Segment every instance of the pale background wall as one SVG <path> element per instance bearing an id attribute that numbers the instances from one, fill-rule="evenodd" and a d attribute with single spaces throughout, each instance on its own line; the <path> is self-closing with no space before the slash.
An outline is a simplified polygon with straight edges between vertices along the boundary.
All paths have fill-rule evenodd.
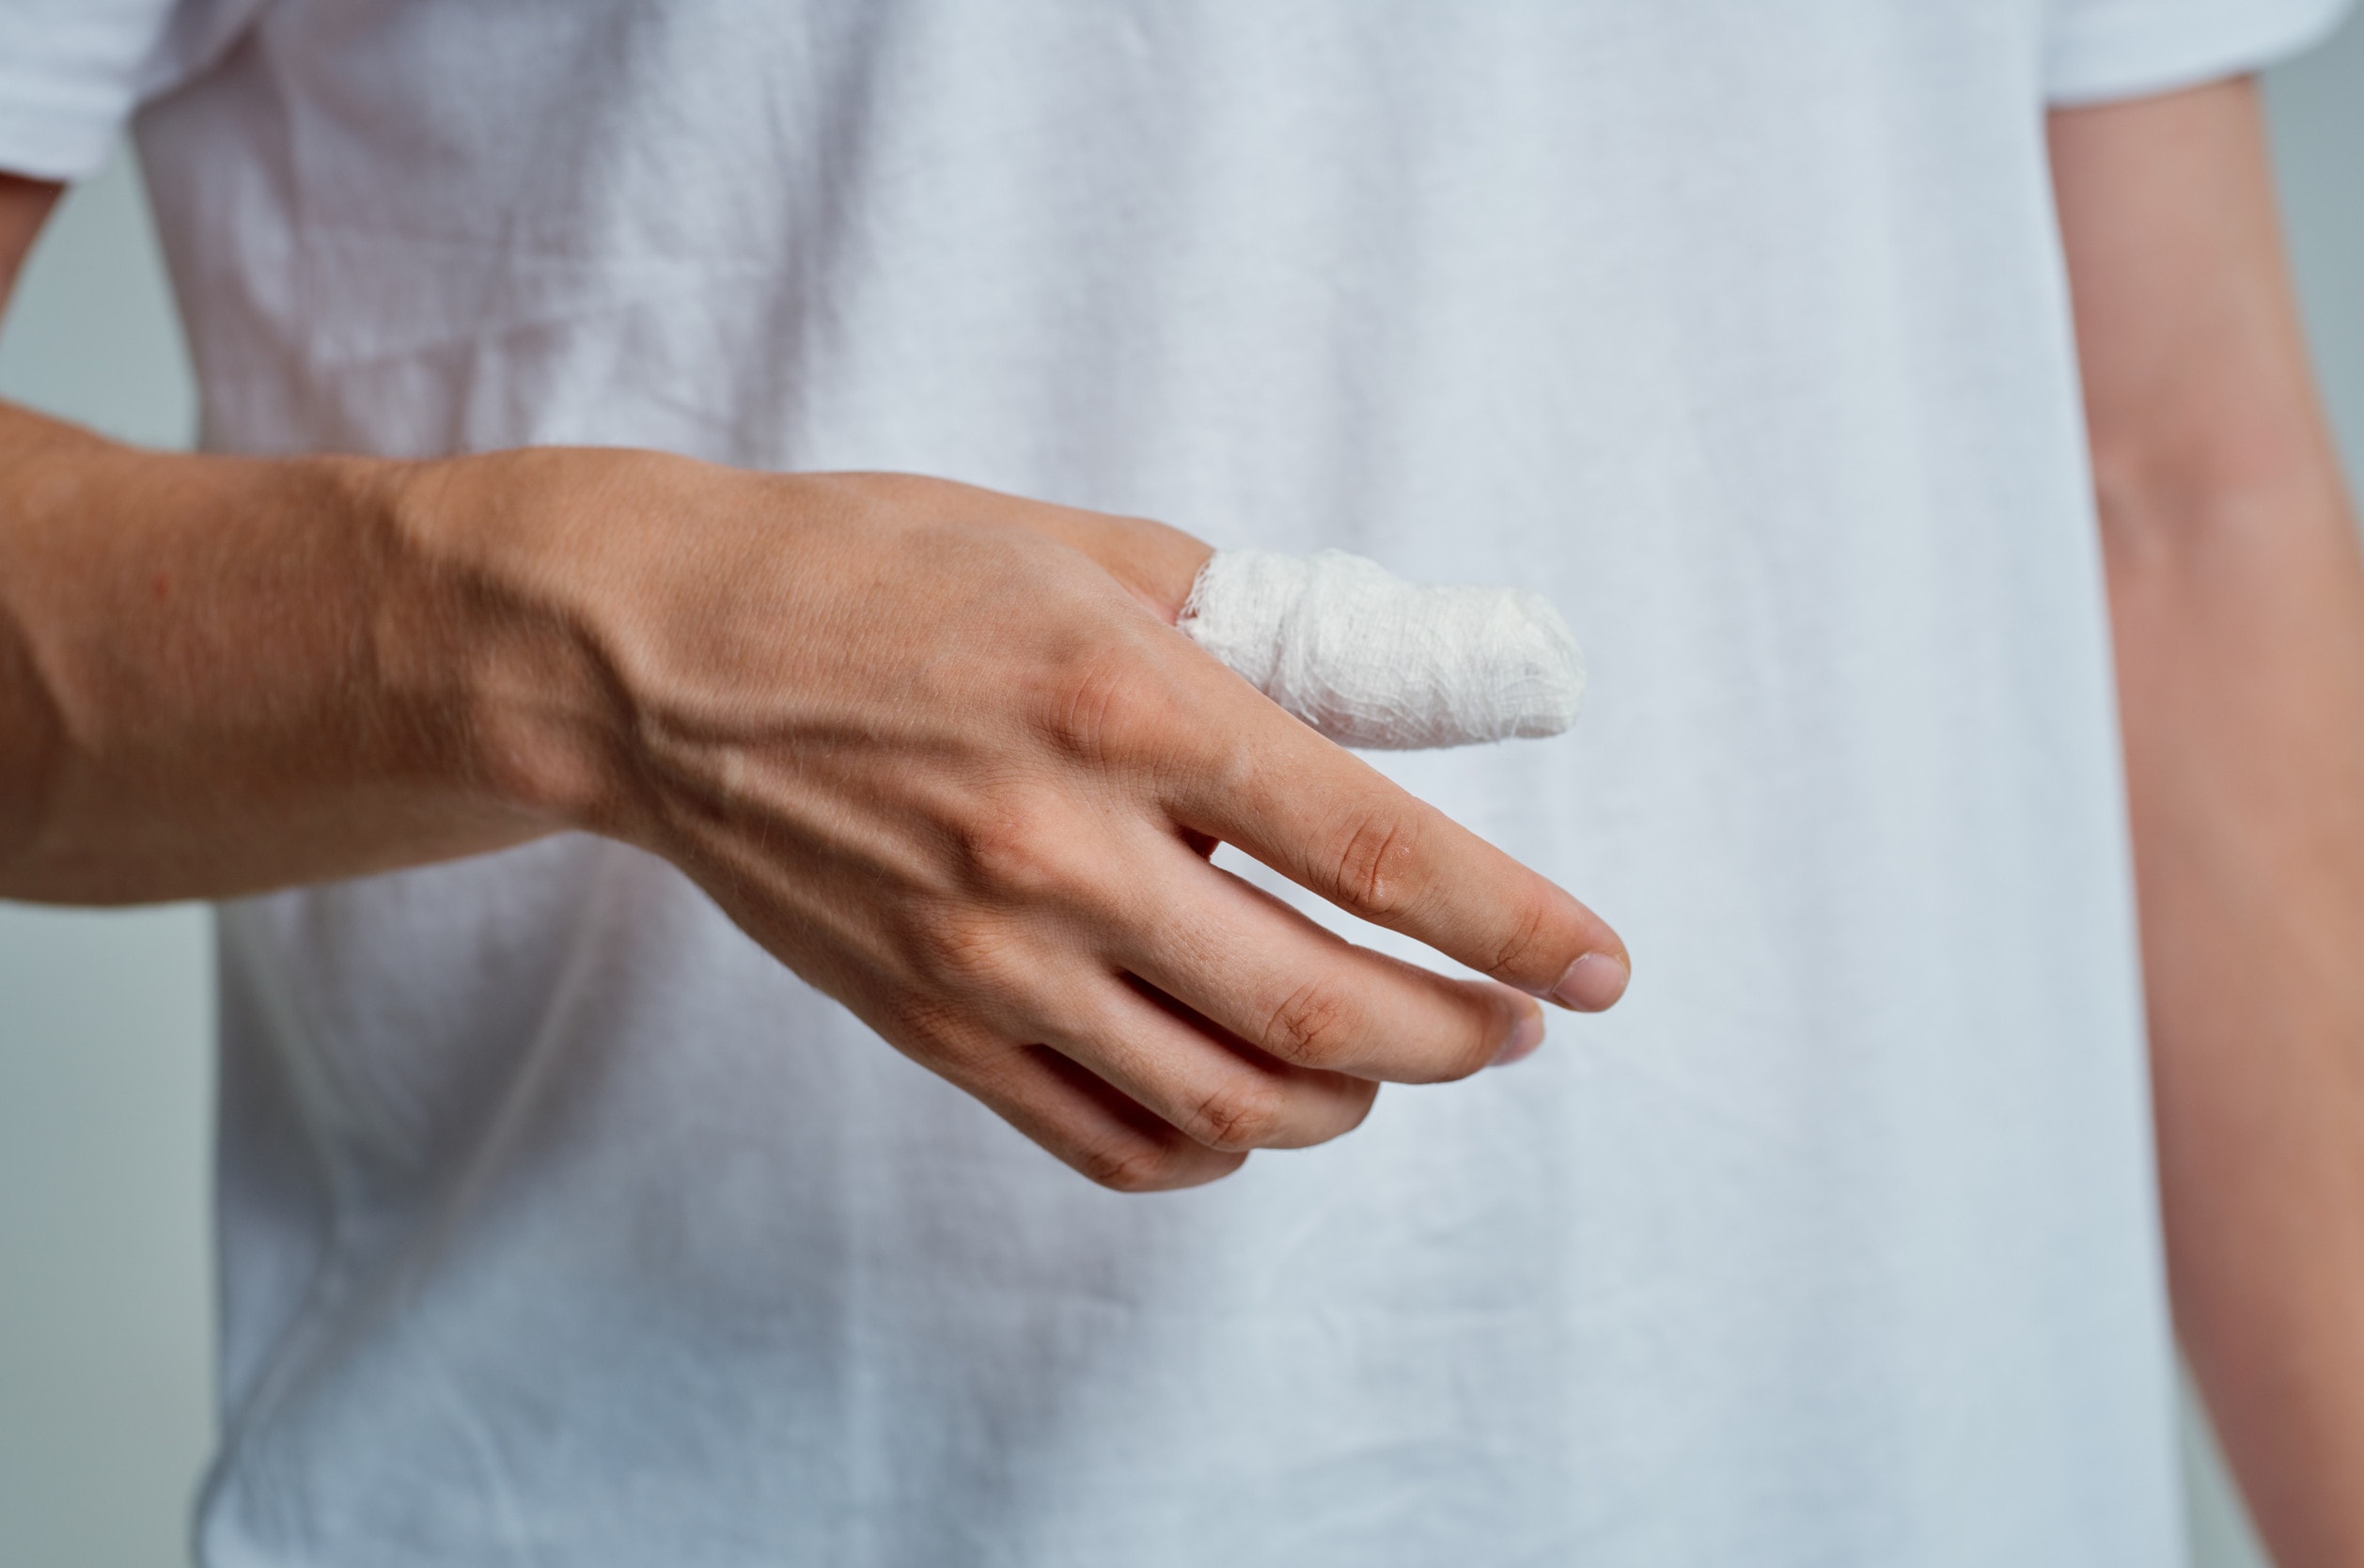
<path id="1" fill-rule="evenodd" d="M 185 1512 L 209 1445 L 211 1298 L 205 1241 L 211 996 L 210 936 L 202 911 L 188 906 L 107 915 L 47 911 L 0 902 L 0 1568 L 163 1568 L 187 1560 Z M 35 257 L 0 338 L 0 392 L 135 441 L 185 446 L 194 426 L 194 397 L 133 170 L 121 160 L 71 196 Z M 2364 475 L 2364 24 L 2353 24 L 2329 48 L 2274 74 L 2270 96 L 2296 263 L 2320 366 L 2353 473 Z M 2203 1568 L 2240 1568 L 2262 1561 L 2196 1420 L 2188 1436 L 2197 1562 Z"/>

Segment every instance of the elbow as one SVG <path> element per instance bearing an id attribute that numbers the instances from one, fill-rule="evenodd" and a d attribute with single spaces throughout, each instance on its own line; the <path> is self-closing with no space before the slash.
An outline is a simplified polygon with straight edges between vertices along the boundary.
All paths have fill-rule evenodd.
<path id="1" fill-rule="evenodd" d="M 2353 518 L 2326 431 L 2285 428 L 2187 431 L 2164 438 L 2155 433 L 2114 434 L 2104 425 L 2095 429 L 2091 447 L 2094 499 L 2105 553 L 2112 576 L 2186 567 L 2200 568 L 2261 551 L 2278 554 L 2296 544 L 2347 539 Z"/>

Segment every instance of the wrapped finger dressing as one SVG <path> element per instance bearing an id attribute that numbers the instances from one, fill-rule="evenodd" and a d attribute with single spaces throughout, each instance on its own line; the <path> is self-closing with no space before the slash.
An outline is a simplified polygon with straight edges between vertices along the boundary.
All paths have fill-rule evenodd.
<path id="1" fill-rule="evenodd" d="M 1216 551 L 1201 568 L 1177 622 L 1181 630 L 1278 704 L 1342 745 L 1369 749 L 1422 749 L 1558 734 L 1573 723 L 1586 684 L 1585 658 L 1564 620 L 1549 603 L 1529 590 L 1494 587 L 1413 584 L 1367 558 L 1335 550 L 1297 555 L 1245 549 Z"/>

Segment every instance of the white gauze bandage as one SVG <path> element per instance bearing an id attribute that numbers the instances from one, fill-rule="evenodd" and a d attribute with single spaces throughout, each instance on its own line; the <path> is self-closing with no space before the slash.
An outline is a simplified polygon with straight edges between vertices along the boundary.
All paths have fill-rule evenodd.
<path id="1" fill-rule="evenodd" d="M 1218 551 L 1202 566 L 1178 621 L 1182 631 L 1285 709 L 1344 745 L 1375 749 L 1418 749 L 1558 734 L 1573 723 L 1585 685 L 1584 655 L 1559 614 L 1537 593 L 1509 588 L 1413 585 L 1369 559 L 1336 550 L 1300 556 L 1245 549 Z"/>

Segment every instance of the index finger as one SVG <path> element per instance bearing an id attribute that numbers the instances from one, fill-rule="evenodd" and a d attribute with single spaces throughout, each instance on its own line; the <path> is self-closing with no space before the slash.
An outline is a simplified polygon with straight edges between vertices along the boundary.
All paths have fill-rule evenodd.
<path id="1" fill-rule="evenodd" d="M 1207 694 L 1215 710 L 1198 727 L 1204 754 L 1167 785 L 1167 806 L 1181 825 L 1223 839 L 1354 916 L 1406 934 L 1494 979 L 1581 1011 L 1599 1011 L 1616 1002 L 1630 977 L 1630 958 L 1615 931 L 1576 899 L 1287 713 L 1243 682 L 1233 691 Z"/>

